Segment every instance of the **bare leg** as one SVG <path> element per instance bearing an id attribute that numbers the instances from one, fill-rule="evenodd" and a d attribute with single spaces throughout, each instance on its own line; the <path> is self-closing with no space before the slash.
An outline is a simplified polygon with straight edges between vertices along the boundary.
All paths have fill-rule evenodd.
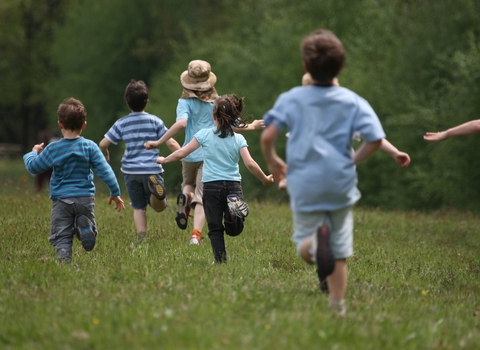
<path id="1" fill-rule="evenodd" d="M 198 204 L 198 202 L 195 206 L 194 213 L 194 230 L 198 230 L 201 233 L 205 223 L 205 217 L 204 208 L 203 204 Z"/>
<path id="2" fill-rule="evenodd" d="M 136 228 L 137 233 L 142 232 L 146 232 L 146 224 L 147 222 L 146 217 L 146 213 L 145 209 L 134 209 L 134 221 Z"/>
<path id="3" fill-rule="evenodd" d="M 327 277 L 327 281 L 330 295 L 330 299 L 337 300 L 344 300 L 347 286 L 347 264 L 346 259 L 340 259 L 335 261 L 335 268 L 332 274 Z"/>
<path id="4" fill-rule="evenodd" d="M 301 258 L 307 263 L 310 264 L 314 264 L 313 257 L 311 250 L 311 237 L 307 237 L 301 244 L 300 251 Z"/>

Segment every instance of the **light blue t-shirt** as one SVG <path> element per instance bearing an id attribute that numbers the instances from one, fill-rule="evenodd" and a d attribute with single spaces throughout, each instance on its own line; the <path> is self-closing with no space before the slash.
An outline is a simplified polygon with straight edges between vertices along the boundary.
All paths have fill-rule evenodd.
<path id="1" fill-rule="evenodd" d="M 197 132 L 203 129 L 214 127 L 213 112 L 213 102 L 205 102 L 196 98 L 181 98 L 178 102 L 176 113 L 177 113 L 176 121 L 183 119 L 187 119 L 187 124 L 185 130 L 185 141 L 183 145 L 184 146 L 189 143 Z M 204 161 L 204 156 L 202 148 L 199 148 L 183 159 L 183 161 L 192 162 Z"/>
<path id="2" fill-rule="evenodd" d="M 194 136 L 199 142 L 204 154 L 203 174 L 202 181 L 203 183 L 222 180 L 227 181 L 241 181 L 241 176 L 239 171 L 240 149 L 248 146 L 244 136 L 236 133 L 232 136 L 228 136 L 220 139 L 219 134 L 215 134 L 216 127 L 207 129 L 203 129 L 198 132 Z"/>
<path id="3" fill-rule="evenodd" d="M 128 115 L 117 120 L 104 136 L 115 145 L 122 140 L 125 142 L 125 151 L 122 160 L 121 169 L 123 173 L 130 174 L 156 174 L 163 173 L 162 165 L 155 163 L 159 153 L 158 149 L 145 150 L 144 145 L 145 141 L 155 141 L 162 137 L 168 130 L 162 120 L 156 116 L 145 112 L 133 112 Z"/>
<path id="4" fill-rule="evenodd" d="M 320 210 L 330 211 L 340 209 L 354 204 L 361 196 L 357 186 L 357 176 L 352 156 L 352 139 L 357 131 L 366 142 L 377 141 L 385 137 L 380 121 L 368 102 L 350 90 L 337 86 L 325 87 L 311 85 L 306 87 L 296 87 L 280 95 L 272 109 L 265 114 L 264 121 L 266 126 L 273 123 L 280 132 L 287 127 L 290 133 L 287 143 L 286 151 L 288 191 L 292 210 L 299 212 L 310 212 Z"/>

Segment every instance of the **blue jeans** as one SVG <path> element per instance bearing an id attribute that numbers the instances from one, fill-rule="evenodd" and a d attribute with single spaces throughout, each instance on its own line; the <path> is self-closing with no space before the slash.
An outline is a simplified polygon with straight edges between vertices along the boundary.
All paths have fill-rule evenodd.
<path id="1" fill-rule="evenodd" d="M 243 198 L 241 183 L 237 181 L 214 181 L 204 183 L 203 194 L 203 202 L 205 215 L 208 226 L 208 235 L 211 243 L 215 261 L 220 263 L 227 261 L 227 257 L 224 238 L 224 231 L 227 235 L 234 236 L 238 235 L 243 231 L 244 225 L 244 220 L 237 217 L 231 218 L 228 208 L 227 201 L 227 195 L 232 194 L 236 194 Z"/>

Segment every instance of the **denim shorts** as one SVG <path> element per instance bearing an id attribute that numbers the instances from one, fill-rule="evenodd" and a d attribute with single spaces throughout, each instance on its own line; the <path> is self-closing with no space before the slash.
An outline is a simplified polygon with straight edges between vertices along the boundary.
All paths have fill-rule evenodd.
<path id="1" fill-rule="evenodd" d="M 317 231 L 318 227 L 323 224 L 327 225 L 331 231 L 330 240 L 330 247 L 335 259 L 342 259 L 347 258 L 353 255 L 353 215 L 352 206 L 333 211 L 299 212 L 293 212 L 293 220 L 294 232 L 292 239 L 296 245 L 297 254 L 300 254 L 300 246 L 303 241 Z"/>
<path id="2" fill-rule="evenodd" d="M 150 191 L 148 187 L 148 177 L 154 174 L 129 174 L 123 173 L 127 191 L 130 199 L 130 204 L 132 208 L 138 210 L 142 210 L 146 208 L 146 206 L 150 204 Z M 159 175 L 163 185 L 163 172 L 157 175 Z"/>

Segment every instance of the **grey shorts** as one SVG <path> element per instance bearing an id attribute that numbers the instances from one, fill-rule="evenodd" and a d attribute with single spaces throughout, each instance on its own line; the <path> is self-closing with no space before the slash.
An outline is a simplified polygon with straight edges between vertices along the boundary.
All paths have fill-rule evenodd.
<path id="1" fill-rule="evenodd" d="M 193 207 L 196 203 L 203 204 L 203 185 L 202 181 L 203 171 L 203 161 L 199 162 L 188 162 L 182 161 L 182 176 L 183 180 L 182 185 L 182 190 L 186 185 L 190 185 L 195 188 L 194 195 L 193 199 L 191 203 Z"/>
<path id="2" fill-rule="evenodd" d="M 142 210 L 146 208 L 150 203 L 150 191 L 148 187 L 148 177 L 154 174 L 129 174 L 123 173 L 124 178 L 126 187 L 130 200 L 130 204 L 132 208 L 138 210 Z M 163 172 L 159 174 L 163 185 L 164 183 Z"/>
<path id="3" fill-rule="evenodd" d="M 353 255 L 353 215 L 352 206 L 333 211 L 319 211 L 306 213 L 302 212 L 293 212 L 294 233 L 291 239 L 296 243 L 297 254 L 300 254 L 300 246 L 303 241 L 317 231 L 318 226 L 324 224 L 328 226 L 331 232 L 330 239 L 330 247 L 335 259 L 342 259 L 347 258 Z"/>
<path id="4" fill-rule="evenodd" d="M 52 200 L 51 223 L 51 234 L 48 241 L 56 248 L 58 257 L 61 258 L 66 258 L 71 257 L 72 247 L 75 232 L 74 231 L 74 221 L 76 216 L 81 214 L 87 217 L 92 222 L 94 231 L 97 232 L 94 210 L 94 197 L 73 197 L 69 198 L 58 199 Z"/>

